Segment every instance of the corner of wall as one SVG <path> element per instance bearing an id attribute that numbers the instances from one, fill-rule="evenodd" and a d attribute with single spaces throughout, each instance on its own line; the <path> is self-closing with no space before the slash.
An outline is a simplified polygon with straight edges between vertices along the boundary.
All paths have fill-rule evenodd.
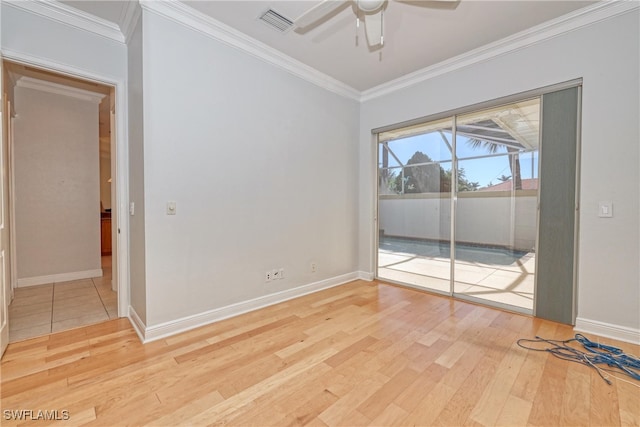
<path id="1" fill-rule="evenodd" d="M 129 306 L 128 311 L 128 317 L 133 327 L 142 343 L 144 344 L 146 341 L 145 332 L 146 334 L 146 326 L 132 306 Z"/>

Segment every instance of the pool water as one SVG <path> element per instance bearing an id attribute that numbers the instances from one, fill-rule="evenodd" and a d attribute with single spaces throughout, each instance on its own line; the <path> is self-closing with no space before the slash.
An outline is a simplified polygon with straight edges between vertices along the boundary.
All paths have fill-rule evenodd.
<path id="1" fill-rule="evenodd" d="M 502 248 L 475 246 L 460 243 L 455 244 L 455 256 L 456 260 L 464 262 L 510 266 L 530 253 L 528 251 L 512 250 L 506 248 Z M 381 236 L 379 242 L 379 249 L 384 251 L 406 253 L 427 257 L 431 257 L 450 258 L 450 244 L 446 242 L 428 241 L 393 237 Z"/>

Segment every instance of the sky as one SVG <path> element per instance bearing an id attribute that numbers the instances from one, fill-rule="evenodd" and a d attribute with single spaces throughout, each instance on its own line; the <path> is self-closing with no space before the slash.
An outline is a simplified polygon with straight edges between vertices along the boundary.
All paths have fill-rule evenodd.
<path id="1" fill-rule="evenodd" d="M 504 146 L 499 148 L 498 153 L 506 153 L 496 157 L 480 159 L 464 160 L 464 158 L 489 154 L 485 148 L 474 148 L 469 145 L 467 138 L 458 136 L 457 141 L 458 166 L 464 169 L 466 178 L 472 182 L 478 182 L 481 187 L 499 183 L 498 177 L 511 175 L 508 159 Z M 416 151 L 421 151 L 435 161 L 446 161 L 440 164 L 446 170 L 451 170 L 451 152 L 438 132 L 431 133 L 395 140 L 388 143 L 389 147 L 404 165 L 411 158 Z M 532 178 L 532 153 L 525 153 L 520 155 L 521 175 L 523 179 Z M 537 177 L 538 171 L 537 152 L 533 156 L 533 177 Z M 390 154 L 389 159 L 389 166 L 399 166 Z M 446 138 L 451 142 L 451 134 L 445 133 Z M 381 151 L 380 152 L 380 162 L 382 162 Z"/>

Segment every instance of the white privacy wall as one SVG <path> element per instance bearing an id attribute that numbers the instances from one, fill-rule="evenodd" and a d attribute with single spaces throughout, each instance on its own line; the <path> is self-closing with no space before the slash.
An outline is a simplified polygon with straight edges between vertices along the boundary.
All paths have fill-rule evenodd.
<path id="1" fill-rule="evenodd" d="M 508 247 L 513 249 L 529 251 L 535 248 L 536 212 L 537 196 L 520 196 L 513 198 L 501 196 L 489 197 L 482 193 L 478 193 L 475 198 L 473 193 L 460 193 L 456 209 L 458 220 L 456 224 L 455 236 L 456 242 L 484 244 Z M 427 197 L 382 197 L 378 204 L 379 229 L 387 236 L 449 241 L 451 233 L 451 202 L 449 198 Z"/>
<path id="2" fill-rule="evenodd" d="M 143 14 L 144 142 L 144 163 L 147 305 L 147 327 L 156 325 L 303 285 L 357 271 L 358 159 L 358 103 L 334 94 L 295 77 L 283 70 L 186 27 L 144 10 Z M 285 279 L 265 283 L 265 271 L 281 267 L 285 269 Z M 177 202 L 177 215 L 168 217 L 165 212 L 168 200 Z M 310 273 L 311 261 L 317 262 L 318 272 Z"/>
<path id="3" fill-rule="evenodd" d="M 361 111 L 360 136 L 360 270 L 373 272 L 372 248 L 375 162 L 371 129 L 577 78 L 583 77 L 582 138 L 580 193 L 581 204 L 578 261 L 578 319 L 636 333 L 640 330 L 640 260 L 639 201 L 640 195 L 639 156 L 639 54 L 640 50 L 639 15 L 637 8 L 626 13 L 433 78 L 394 93 L 364 102 Z M 597 203 L 602 200 L 613 201 L 615 217 L 606 219 L 597 217 Z"/>
<path id="4" fill-rule="evenodd" d="M 18 284 L 22 280 L 64 274 L 98 275 L 101 268 L 100 237 L 99 146 L 98 133 L 98 103 L 17 86 L 14 91 L 15 109 L 13 148 L 15 188 L 15 228 Z"/>

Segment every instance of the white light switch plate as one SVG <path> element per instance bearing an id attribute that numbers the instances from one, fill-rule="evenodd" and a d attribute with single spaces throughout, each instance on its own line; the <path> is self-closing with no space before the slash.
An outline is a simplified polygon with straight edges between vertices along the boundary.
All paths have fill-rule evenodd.
<path id="1" fill-rule="evenodd" d="M 598 216 L 602 218 L 606 218 L 613 217 L 613 206 L 611 201 L 601 201 L 598 205 Z"/>

